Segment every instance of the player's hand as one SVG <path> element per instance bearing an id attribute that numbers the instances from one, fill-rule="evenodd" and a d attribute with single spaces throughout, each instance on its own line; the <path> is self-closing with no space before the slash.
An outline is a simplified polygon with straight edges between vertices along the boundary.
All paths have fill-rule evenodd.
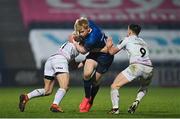
<path id="1" fill-rule="evenodd" d="M 84 63 L 82 62 L 80 62 L 77 67 L 78 68 L 80 68 L 84 66 Z"/>
<path id="2" fill-rule="evenodd" d="M 106 44 L 106 46 L 108 49 L 112 47 L 113 45 L 112 37 L 108 37 Z"/>
<path id="3" fill-rule="evenodd" d="M 71 34 L 70 36 L 69 34 L 68 41 L 72 43 L 75 41 L 77 41 L 78 37 L 78 36 L 74 34 Z"/>
<path id="4" fill-rule="evenodd" d="M 76 38 L 75 37 L 72 33 L 70 36 L 69 34 L 68 41 L 72 43 L 74 42 L 72 41 Z"/>
<path id="5" fill-rule="evenodd" d="M 74 61 L 76 60 L 72 60 L 69 64 L 69 70 L 72 70 L 70 71 L 75 70 L 81 68 L 84 66 L 84 62 L 86 61 L 78 62 Z"/>
<path id="6" fill-rule="evenodd" d="M 75 46 L 79 44 L 74 38 L 72 41 L 72 42 Z"/>

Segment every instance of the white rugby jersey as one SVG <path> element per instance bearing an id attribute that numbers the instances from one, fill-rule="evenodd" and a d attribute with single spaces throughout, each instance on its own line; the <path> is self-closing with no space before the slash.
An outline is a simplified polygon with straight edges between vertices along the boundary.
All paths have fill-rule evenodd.
<path id="1" fill-rule="evenodd" d="M 58 51 L 55 55 L 62 55 L 67 58 L 68 61 L 70 61 L 74 59 L 75 57 L 79 55 L 79 53 L 73 43 L 67 42 L 66 42 L 62 45 L 61 46 Z"/>
<path id="2" fill-rule="evenodd" d="M 143 39 L 138 37 L 134 35 L 131 36 L 123 38 L 125 39 L 121 41 L 117 46 L 119 49 L 123 49 L 126 50 L 129 56 L 129 60 L 130 64 L 134 63 L 138 63 L 148 65 L 152 65 L 151 61 L 149 57 L 149 51 L 148 47 L 146 43 Z"/>

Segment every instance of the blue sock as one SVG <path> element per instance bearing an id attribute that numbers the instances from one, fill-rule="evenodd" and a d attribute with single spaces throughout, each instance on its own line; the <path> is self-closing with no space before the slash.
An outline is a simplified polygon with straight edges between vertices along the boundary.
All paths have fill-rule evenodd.
<path id="1" fill-rule="evenodd" d="M 91 91 L 91 99 L 90 104 L 93 104 L 94 99 L 100 87 L 100 85 L 94 86 L 96 85 L 93 85 Z"/>
<path id="2" fill-rule="evenodd" d="M 91 89 L 92 83 L 91 79 L 89 80 L 84 80 L 84 86 L 85 96 L 86 98 L 90 98 L 91 94 Z"/>

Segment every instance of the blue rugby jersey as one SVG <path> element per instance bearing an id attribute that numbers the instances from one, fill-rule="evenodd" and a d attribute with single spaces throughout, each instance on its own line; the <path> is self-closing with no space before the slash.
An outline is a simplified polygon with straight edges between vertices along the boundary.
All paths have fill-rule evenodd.
<path id="1" fill-rule="evenodd" d="M 89 20 L 89 26 L 92 30 L 88 35 L 88 37 L 87 35 L 84 42 L 84 46 L 88 52 L 89 51 L 90 51 L 94 49 L 95 48 L 103 48 L 106 44 L 106 40 L 107 38 L 100 28 L 96 25 L 93 21 Z"/>

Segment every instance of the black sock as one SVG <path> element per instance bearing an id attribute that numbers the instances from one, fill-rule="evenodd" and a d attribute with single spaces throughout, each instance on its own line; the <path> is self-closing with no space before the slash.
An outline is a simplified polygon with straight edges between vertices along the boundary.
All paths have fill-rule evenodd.
<path id="1" fill-rule="evenodd" d="M 91 90 L 92 82 L 91 80 L 84 80 L 84 86 L 85 96 L 86 98 L 90 98 L 91 94 Z"/>
<path id="2" fill-rule="evenodd" d="M 94 99 L 100 87 L 100 85 L 95 86 L 95 85 L 92 86 L 91 95 L 91 99 L 90 104 L 93 104 Z"/>

